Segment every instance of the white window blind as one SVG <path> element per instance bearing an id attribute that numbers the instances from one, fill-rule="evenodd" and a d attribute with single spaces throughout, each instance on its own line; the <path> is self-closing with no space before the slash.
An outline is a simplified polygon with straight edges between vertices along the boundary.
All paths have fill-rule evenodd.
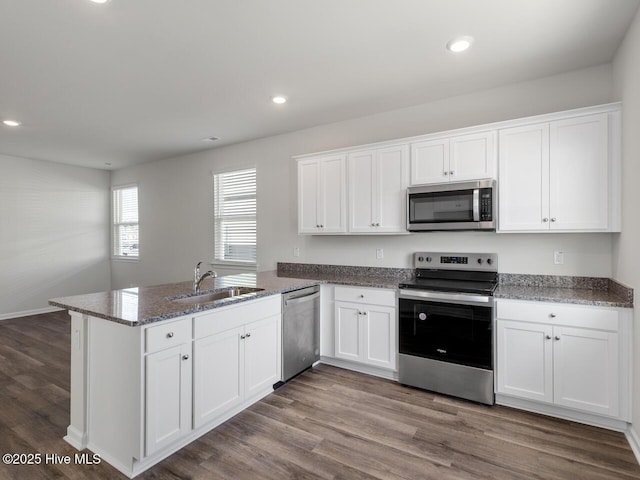
<path id="1" fill-rule="evenodd" d="M 222 173 L 214 175 L 214 240 L 215 260 L 219 261 L 242 262 L 256 262 L 256 168 L 251 169 Z"/>
<path id="2" fill-rule="evenodd" d="M 127 186 L 113 189 L 113 238 L 112 245 L 114 257 L 119 257 L 138 258 L 139 254 L 139 235 L 138 212 L 138 190 L 137 186 Z"/>

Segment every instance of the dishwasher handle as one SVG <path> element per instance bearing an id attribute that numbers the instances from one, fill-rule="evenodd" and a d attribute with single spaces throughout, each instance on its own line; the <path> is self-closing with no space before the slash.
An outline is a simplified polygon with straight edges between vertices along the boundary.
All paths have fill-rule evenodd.
<path id="1" fill-rule="evenodd" d="M 302 303 L 313 300 L 319 297 L 321 292 L 317 292 L 312 294 L 308 295 L 285 300 L 285 303 L 284 301 L 285 306 L 290 306 Z"/>

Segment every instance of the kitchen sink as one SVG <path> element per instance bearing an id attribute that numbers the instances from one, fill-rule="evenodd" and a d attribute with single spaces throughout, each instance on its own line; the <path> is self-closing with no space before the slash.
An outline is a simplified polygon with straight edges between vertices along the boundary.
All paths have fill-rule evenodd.
<path id="1" fill-rule="evenodd" d="M 231 287 L 207 293 L 199 294 L 178 298 L 170 298 L 170 300 L 178 303 L 189 304 L 201 304 L 210 303 L 221 300 L 247 294 L 259 292 L 265 290 L 261 288 L 239 286 L 237 287 Z"/>

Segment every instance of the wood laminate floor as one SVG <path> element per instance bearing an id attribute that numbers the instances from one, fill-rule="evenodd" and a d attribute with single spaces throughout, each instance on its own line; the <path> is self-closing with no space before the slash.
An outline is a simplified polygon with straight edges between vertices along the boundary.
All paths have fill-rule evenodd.
<path id="1" fill-rule="evenodd" d="M 396 383 L 328 366 L 320 366 L 309 371 L 138 477 L 145 480 L 184 479 L 411 479 L 463 480 L 468 479 L 540 479 L 571 480 L 640 479 L 640 469 L 623 434 L 498 406 L 488 407 L 401 386 Z M 62 439 L 69 421 L 69 371 L 70 321 L 65 312 L 0 321 L 0 454 L 7 453 L 73 455 L 77 452 Z M 122 479 L 127 478 L 104 462 L 98 465 L 0 465 L 0 479 Z"/>

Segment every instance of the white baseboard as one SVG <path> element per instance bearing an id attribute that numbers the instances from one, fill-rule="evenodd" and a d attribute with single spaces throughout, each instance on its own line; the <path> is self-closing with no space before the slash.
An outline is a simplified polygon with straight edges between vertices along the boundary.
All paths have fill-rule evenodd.
<path id="1" fill-rule="evenodd" d="M 54 312 L 64 310 L 57 307 L 45 307 L 43 308 L 11 313 L 0 314 L 0 321 L 10 319 L 41 314 Z"/>
<path id="2" fill-rule="evenodd" d="M 640 465 L 640 435 L 636 431 L 633 425 L 630 425 L 624 433 L 628 441 L 637 461 Z"/>
<path id="3" fill-rule="evenodd" d="M 329 365 L 350 370 L 383 378 L 397 381 L 398 377 L 397 370 L 390 370 L 343 360 L 330 357 L 321 356 L 320 362 Z"/>

